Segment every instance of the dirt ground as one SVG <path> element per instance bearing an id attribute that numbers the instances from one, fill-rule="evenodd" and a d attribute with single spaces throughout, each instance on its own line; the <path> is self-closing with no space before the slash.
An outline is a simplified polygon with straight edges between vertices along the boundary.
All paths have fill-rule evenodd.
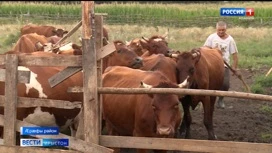
<path id="1" fill-rule="evenodd" d="M 272 114 L 261 111 L 261 107 L 266 105 L 272 107 L 272 101 L 265 101 L 245 99 L 226 97 L 224 99 L 226 105 L 225 109 L 220 109 L 215 106 L 214 117 L 214 129 L 217 136 L 218 140 L 229 141 L 249 142 L 262 143 L 272 143 Z M 191 111 L 193 120 L 192 127 L 192 139 L 199 139 L 203 140 L 207 139 L 207 132 L 204 126 L 203 121 L 203 110 L 197 110 L 195 111 Z M 266 74 L 269 68 L 263 68 L 258 70 L 253 71 L 244 69 L 241 70 L 242 75 L 248 85 L 253 84 L 253 76 L 256 74 Z M 241 81 L 236 77 L 231 75 L 231 84 L 230 91 L 245 92 L 245 89 Z M 266 138 L 263 136 L 261 136 L 265 134 L 269 134 L 271 138 Z M 271 93 L 271 88 L 269 88 L 267 92 Z"/>
<path id="2" fill-rule="evenodd" d="M 220 109 L 215 106 L 214 116 L 213 120 L 214 124 L 214 129 L 216 136 L 217 134 L 218 141 L 230 141 L 243 142 L 266 143 L 272 143 L 272 114 L 260 110 L 261 107 L 266 105 L 267 106 L 272 107 L 272 101 L 265 101 L 245 99 L 238 98 L 224 97 L 225 105 L 226 105 L 225 109 Z M 203 109 L 199 108 L 201 109 L 191 111 L 192 118 L 191 133 L 192 139 L 204 140 L 208 140 L 208 135 L 203 122 Z M 266 74 L 269 68 L 263 68 L 258 70 L 254 70 L 242 69 L 240 71 L 245 81 L 249 86 L 253 83 L 253 79 L 254 75 L 259 74 Z M 231 76 L 231 86 L 229 91 L 246 92 L 242 82 L 235 76 Z M 122 149 L 121 153 L 133 153 L 136 151 L 133 149 Z M 271 88 L 266 92 L 272 93 Z M 264 136 L 267 135 L 267 137 Z"/>

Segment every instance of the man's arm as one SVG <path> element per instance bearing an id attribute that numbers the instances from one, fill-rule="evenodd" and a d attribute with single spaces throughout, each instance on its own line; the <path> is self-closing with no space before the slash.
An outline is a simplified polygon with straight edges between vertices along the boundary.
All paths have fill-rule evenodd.
<path id="1" fill-rule="evenodd" d="M 232 54 L 233 60 L 232 68 L 236 71 L 238 67 L 238 53 L 236 52 Z"/>
<path id="2" fill-rule="evenodd" d="M 203 46 L 210 47 L 212 47 L 211 34 L 206 40 Z"/>

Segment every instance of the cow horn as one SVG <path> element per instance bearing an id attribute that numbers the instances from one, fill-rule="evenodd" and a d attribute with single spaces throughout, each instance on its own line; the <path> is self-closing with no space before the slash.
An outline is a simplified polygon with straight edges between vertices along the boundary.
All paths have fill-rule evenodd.
<path id="1" fill-rule="evenodd" d="M 170 54 L 170 57 L 174 58 L 178 58 L 178 55 L 180 54 Z"/>
<path id="2" fill-rule="evenodd" d="M 145 37 L 142 37 L 143 40 L 148 41 L 149 41 L 149 39 Z"/>
<path id="3" fill-rule="evenodd" d="M 110 43 L 104 36 L 103 38 L 103 43 L 107 44 L 106 45 Z"/>
<path id="4" fill-rule="evenodd" d="M 141 81 L 140 83 L 142 88 L 152 88 L 152 86 L 144 83 L 144 82 Z"/>
<path id="5" fill-rule="evenodd" d="M 199 54 L 200 56 L 199 52 L 194 53 L 192 54 L 193 58 L 196 58 Z"/>
<path id="6" fill-rule="evenodd" d="M 178 88 L 183 88 L 187 86 L 188 86 L 189 82 L 187 81 L 189 77 L 188 75 L 187 77 L 183 82 L 178 85 L 180 87 Z"/>
<path id="7" fill-rule="evenodd" d="M 168 32 L 167 32 L 161 37 L 166 38 L 168 36 Z"/>
<path id="8" fill-rule="evenodd" d="M 126 43 L 126 45 L 130 45 L 131 41 L 125 41 Z"/>
<path id="9" fill-rule="evenodd" d="M 82 38 L 80 36 L 79 39 L 80 43 L 82 43 Z"/>
<path id="10" fill-rule="evenodd" d="M 36 47 L 39 52 L 41 50 L 43 46 L 39 40 L 36 44 Z"/>

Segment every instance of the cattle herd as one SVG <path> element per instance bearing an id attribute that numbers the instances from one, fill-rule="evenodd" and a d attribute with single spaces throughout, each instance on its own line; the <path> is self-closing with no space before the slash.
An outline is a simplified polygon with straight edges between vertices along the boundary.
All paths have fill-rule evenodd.
<path id="1" fill-rule="evenodd" d="M 103 87 L 134 88 L 182 88 L 219 90 L 222 86 L 224 73 L 224 64 L 220 49 L 214 48 L 196 47 L 189 51 L 180 52 L 174 51 L 168 47 L 167 38 L 167 34 L 161 36 L 157 35 L 149 37 L 136 38 L 126 43 L 120 40 L 114 40 L 115 51 L 103 59 L 103 72 L 102 79 Z M 215 140 L 216 136 L 213 129 L 213 113 L 216 96 L 200 96 L 168 94 L 103 94 L 103 126 L 109 135 L 152 137 L 177 138 L 190 138 L 190 125 L 192 121 L 190 113 L 190 105 L 194 110 L 199 102 L 202 102 L 204 110 L 204 118 L 203 122 L 207 130 L 209 140 Z M 73 43 L 55 45 L 68 31 L 50 26 L 40 26 L 29 24 L 21 28 L 21 36 L 13 48 L 4 54 L 19 54 L 52 56 L 75 55 L 82 55 L 82 50 L 81 46 Z M 18 83 L 18 96 L 22 97 L 41 98 L 70 101 L 70 102 L 83 101 L 83 93 L 68 93 L 67 88 L 74 86 L 83 86 L 83 73 L 79 72 L 53 88 L 50 87 L 48 80 L 50 77 L 64 69 L 64 67 L 41 67 L 29 66 L 25 67 L 19 66 L 18 70 L 27 70 L 31 72 L 30 83 Z M 79 119 L 80 109 L 64 109 L 48 107 L 33 107 L 29 108 L 17 108 L 17 119 L 41 126 L 59 126 L 61 131 L 71 129 L 71 135 L 75 136 Z M 103 27 L 103 46 L 110 42 L 107 30 Z M 4 96 L 4 82 L 0 82 L 0 94 Z M 0 134 L 3 138 L 3 127 L 0 127 Z M 3 107 L 0 107 L 0 114 L 4 113 Z M 139 152 L 146 152 L 146 150 L 139 150 Z M 120 151 L 115 147 L 115 152 Z"/>

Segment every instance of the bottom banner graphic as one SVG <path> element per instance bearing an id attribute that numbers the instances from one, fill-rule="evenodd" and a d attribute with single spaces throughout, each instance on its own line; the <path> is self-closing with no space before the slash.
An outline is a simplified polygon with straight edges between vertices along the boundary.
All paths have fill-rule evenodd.
<path id="1" fill-rule="evenodd" d="M 69 146 L 69 139 L 20 139 L 20 146 L 26 147 L 27 146 L 41 146 L 46 147 L 61 146 Z"/>

